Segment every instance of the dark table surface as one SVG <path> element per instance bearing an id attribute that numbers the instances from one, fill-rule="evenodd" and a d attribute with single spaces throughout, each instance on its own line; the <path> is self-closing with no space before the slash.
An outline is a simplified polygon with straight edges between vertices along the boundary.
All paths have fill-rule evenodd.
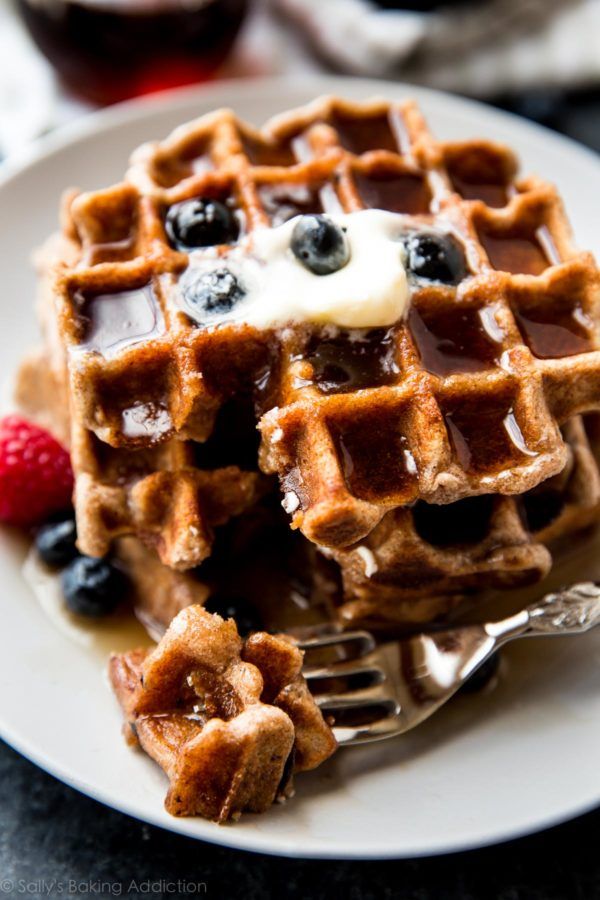
<path id="1" fill-rule="evenodd" d="M 142 897 L 280 898 L 363 900 L 398 897 L 410 900 L 595 900 L 600 897 L 600 810 L 548 831 L 503 845 L 449 856 L 414 861 L 352 862 L 286 860 L 225 849 L 165 832 L 111 810 L 79 794 L 33 766 L 5 745 L 0 743 L 0 895 L 40 898 L 49 896 Z M 498 104 L 542 122 L 600 151 L 600 91 L 567 95 L 555 91 L 533 93 L 519 99 L 503 98 Z"/>

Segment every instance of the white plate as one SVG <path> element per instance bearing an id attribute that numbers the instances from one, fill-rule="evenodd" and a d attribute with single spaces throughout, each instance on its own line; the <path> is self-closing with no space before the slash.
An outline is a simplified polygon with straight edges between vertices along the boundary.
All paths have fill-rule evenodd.
<path id="1" fill-rule="evenodd" d="M 101 675 L 105 654 L 74 643 L 51 624 L 20 575 L 23 547 L 8 534 L 0 535 L 0 563 L 3 587 L 0 732 L 6 740 L 45 769 L 90 796 L 141 819 L 195 837 L 240 848 L 294 856 L 380 858 L 431 854 L 468 848 L 521 835 L 584 812 L 600 802 L 600 692 L 598 688 L 600 633 L 577 639 L 544 639 L 515 645 L 507 659 L 510 675 L 492 696 L 459 701 L 404 739 L 342 753 L 316 773 L 298 779 L 295 800 L 260 817 L 246 815 L 233 827 L 220 827 L 200 819 L 174 819 L 162 807 L 166 782 L 159 769 L 141 755 L 130 752 L 120 738 L 118 709 Z M 46 141 L 29 161 L 0 181 L 2 276 L 0 347 L 0 375 L 8 376 L 36 335 L 32 305 L 34 282 L 28 254 L 55 225 L 59 192 L 69 184 L 91 189 L 109 184 L 123 173 L 129 152 L 143 140 L 163 136 L 177 124 L 220 105 L 228 105 L 255 123 L 327 91 L 359 98 L 377 93 L 396 98 L 416 96 L 439 137 L 456 139 L 480 135 L 509 142 L 523 158 L 524 167 L 557 182 L 565 198 L 580 245 L 598 250 L 597 198 L 600 194 L 600 166 L 590 152 L 545 130 L 479 104 L 421 89 L 385 83 L 320 78 L 316 81 L 231 83 L 183 92 L 106 111 Z"/>

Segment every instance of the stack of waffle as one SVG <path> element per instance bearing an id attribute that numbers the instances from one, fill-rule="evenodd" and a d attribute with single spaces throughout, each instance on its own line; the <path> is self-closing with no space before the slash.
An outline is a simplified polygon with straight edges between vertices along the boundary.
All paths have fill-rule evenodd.
<path id="1" fill-rule="evenodd" d="M 548 546 L 567 533 L 591 524 L 600 510 L 600 478 L 596 461 L 596 410 L 600 409 L 599 279 L 591 255 L 575 251 L 559 197 L 551 186 L 536 179 L 516 180 L 516 161 L 508 149 L 486 141 L 436 143 L 413 104 L 349 103 L 327 98 L 276 119 L 258 132 L 223 110 L 178 129 L 165 141 L 138 149 L 124 181 L 111 189 L 66 197 L 61 237 L 51 240 L 40 255 L 42 282 L 40 307 L 58 426 L 68 427 L 76 479 L 75 500 L 81 551 L 95 556 L 119 547 L 156 622 L 166 624 L 180 607 L 208 596 L 203 574 L 224 523 L 254 521 L 257 509 L 278 491 L 289 519 L 277 527 L 298 529 L 313 557 L 324 556 L 340 584 L 335 611 L 343 622 L 421 622 L 446 613 L 471 592 L 491 585 L 508 587 L 541 579 L 552 564 Z M 187 315 L 178 284 L 184 271 L 215 258 L 224 267 L 235 243 L 185 252 L 170 243 L 164 223 L 170 207 L 192 198 L 214 198 L 234 210 L 245 246 L 252 247 L 253 235 L 300 215 L 353 213 L 370 207 L 397 214 L 401 235 L 450 231 L 464 253 L 465 275 L 457 286 L 409 276 L 410 304 L 406 317 L 391 326 L 350 331 L 305 321 L 263 329 L 234 318 L 204 326 Z"/>

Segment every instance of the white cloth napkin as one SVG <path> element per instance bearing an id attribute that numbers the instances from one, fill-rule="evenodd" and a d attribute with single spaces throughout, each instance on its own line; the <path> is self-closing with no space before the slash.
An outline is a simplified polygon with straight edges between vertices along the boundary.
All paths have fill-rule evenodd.
<path id="1" fill-rule="evenodd" d="M 499 0 L 450 6 L 428 13 L 381 9 L 369 0 L 272 0 L 273 6 L 281 11 L 307 34 L 316 48 L 337 67 L 352 73 L 375 76 L 394 76 L 435 87 L 479 95 L 543 86 L 576 87 L 598 83 L 600 79 L 600 0 Z"/>

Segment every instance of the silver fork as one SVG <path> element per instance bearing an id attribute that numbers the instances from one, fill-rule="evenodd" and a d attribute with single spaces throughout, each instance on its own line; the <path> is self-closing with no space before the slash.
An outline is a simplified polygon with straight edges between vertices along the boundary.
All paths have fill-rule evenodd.
<path id="1" fill-rule="evenodd" d="M 305 651 L 304 674 L 317 703 L 327 719 L 333 719 L 335 736 L 341 745 L 354 745 L 386 739 L 404 733 L 420 724 L 440 708 L 499 647 L 517 638 L 541 635 L 571 635 L 584 633 L 600 623 L 600 584 L 585 581 L 548 594 L 538 602 L 507 618 L 483 624 L 461 626 L 442 631 L 433 631 L 378 645 L 368 631 L 345 632 L 323 629 L 317 635 L 299 642 L 299 647 Z"/>

